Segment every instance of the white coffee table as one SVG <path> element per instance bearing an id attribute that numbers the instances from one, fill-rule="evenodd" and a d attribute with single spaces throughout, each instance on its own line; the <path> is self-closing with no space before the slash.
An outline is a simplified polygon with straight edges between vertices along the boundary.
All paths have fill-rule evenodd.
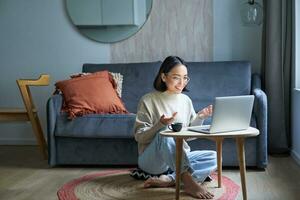
<path id="1" fill-rule="evenodd" d="M 246 171 L 245 160 L 244 139 L 247 137 L 253 137 L 259 135 L 259 130 L 250 126 L 247 130 L 228 132 L 221 133 L 215 134 L 209 134 L 201 133 L 185 130 L 178 132 L 169 131 L 169 130 L 161 132 L 159 133 L 163 136 L 176 138 L 176 200 L 180 199 L 179 198 L 180 184 L 180 175 L 182 151 L 183 147 L 182 148 L 183 139 L 194 138 L 204 138 L 213 140 L 216 142 L 217 150 L 217 157 L 218 179 L 218 187 L 222 187 L 222 143 L 225 138 L 232 138 L 236 140 L 237 150 L 239 160 L 239 164 L 241 180 L 243 196 L 243 199 L 246 200 L 247 199 L 246 178 L 245 179 Z"/>

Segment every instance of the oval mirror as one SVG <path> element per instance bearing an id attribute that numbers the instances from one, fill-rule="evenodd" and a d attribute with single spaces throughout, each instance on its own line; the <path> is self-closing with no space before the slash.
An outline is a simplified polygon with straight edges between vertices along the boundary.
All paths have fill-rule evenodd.
<path id="1" fill-rule="evenodd" d="M 82 34 L 94 40 L 101 42 L 108 43 L 120 41 L 125 39 L 135 34 L 143 26 L 147 19 L 151 11 L 152 5 L 152 0 L 66 0 L 66 8 L 69 16 L 72 22 L 78 29 Z"/>

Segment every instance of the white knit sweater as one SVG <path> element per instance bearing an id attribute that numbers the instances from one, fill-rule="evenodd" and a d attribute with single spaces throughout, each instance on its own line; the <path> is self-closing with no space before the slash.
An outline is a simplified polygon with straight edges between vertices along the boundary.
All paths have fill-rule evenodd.
<path id="1" fill-rule="evenodd" d="M 164 92 L 154 91 L 143 96 L 140 101 L 138 105 L 138 109 L 134 129 L 135 135 L 135 139 L 138 143 L 138 150 L 140 155 L 150 143 L 155 136 L 157 134 L 161 131 L 166 129 L 168 127 L 160 122 L 160 119 L 163 114 L 167 117 L 171 117 L 174 112 L 177 112 L 174 122 L 182 122 L 184 127 L 194 125 L 201 125 L 204 121 L 198 117 L 194 110 L 191 99 L 186 95 L 181 93 L 179 94 L 172 94 L 168 92 Z M 190 149 L 186 142 L 184 142 L 184 150 L 189 151 Z"/>

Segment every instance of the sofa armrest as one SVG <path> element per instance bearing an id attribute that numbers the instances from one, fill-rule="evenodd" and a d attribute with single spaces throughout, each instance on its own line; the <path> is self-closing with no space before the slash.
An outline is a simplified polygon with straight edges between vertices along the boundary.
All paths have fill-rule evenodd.
<path id="1" fill-rule="evenodd" d="M 252 77 L 252 93 L 255 97 L 254 106 L 254 114 L 257 121 L 257 128 L 259 129 L 260 133 L 260 134 L 257 138 L 258 146 L 257 153 L 258 151 L 257 158 L 257 166 L 260 168 L 265 168 L 267 165 L 267 113 L 267 97 L 265 93 L 261 88 L 261 83 L 260 76 L 257 74 L 253 74 Z"/>
<path id="2" fill-rule="evenodd" d="M 62 105 L 63 98 L 62 95 L 58 94 L 59 95 L 54 95 L 51 97 L 49 99 L 47 103 L 47 129 L 48 149 L 48 162 L 50 166 L 55 166 L 56 162 L 55 142 L 54 135 L 56 120 L 57 116 L 61 114 L 60 113 Z"/>

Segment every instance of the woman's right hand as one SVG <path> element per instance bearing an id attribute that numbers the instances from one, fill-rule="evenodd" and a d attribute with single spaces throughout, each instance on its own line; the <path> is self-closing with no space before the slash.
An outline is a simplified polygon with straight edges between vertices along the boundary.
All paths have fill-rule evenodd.
<path id="1" fill-rule="evenodd" d="M 163 114 L 160 119 L 160 122 L 165 125 L 168 125 L 174 122 L 175 118 L 175 117 L 177 114 L 177 112 L 174 112 L 171 117 L 165 117 L 165 115 Z"/>

